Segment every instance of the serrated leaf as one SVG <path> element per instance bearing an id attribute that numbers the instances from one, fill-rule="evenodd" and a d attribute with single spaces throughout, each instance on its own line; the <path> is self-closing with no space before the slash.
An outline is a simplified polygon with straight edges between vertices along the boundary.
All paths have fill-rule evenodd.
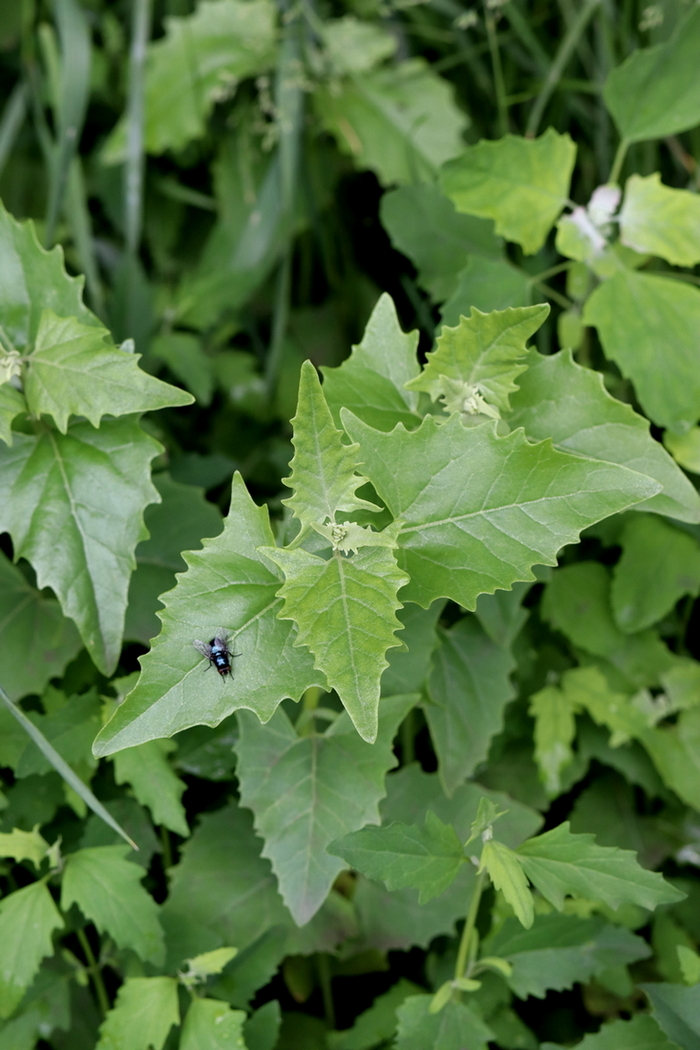
<path id="1" fill-rule="evenodd" d="M 186 960 L 188 967 L 188 976 L 193 975 L 199 980 L 209 976 L 219 974 L 224 968 L 238 953 L 238 949 L 231 947 L 221 947 Z"/>
<path id="2" fill-rule="evenodd" d="M 700 810 L 700 708 L 681 711 L 675 724 L 646 729 L 636 734 L 651 757 L 659 774 L 666 785 L 674 790 L 681 799 L 696 810 Z"/>
<path id="3" fill-rule="evenodd" d="M 154 823 L 168 828 L 178 834 L 187 837 L 189 830 L 181 797 L 187 786 L 174 772 L 167 760 L 167 754 L 176 748 L 170 741 L 152 740 L 131 748 L 125 748 L 114 755 L 115 780 L 119 784 L 129 782 L 138 801 L 150 809 Z"/>
<path id="4" fill-rule="evenodd" d="M 454 936 L 456 923 L 464 917 L 476 881 L 475 868 L 471 865 L 463 865 L 452 884 L 439 896 L 423 904 L 419 903 L 419 891 L 411 888 L 390 891 L 381 883 L 358 876 L 353 901 L 358 917 L 362 943 L 380 951 L 396 949 L 405 950 L 415 945 L 427 949 L 434 937 L 441 935 Z"/>
<path id="5" fill-rule="evenodd" d="M 247 1050 L 243 1037 L 243 1028 L 246 1018 L 245 1010 L 232 1010 L 228 1003 L 213 999 L 201 998 L 194 998 L 190 1004 L 185 1018 L 180 1039 L 179 1050 Z"/>
<path id="6" fill-rule="evenodd" d="M 7 895 L 0 903 L 0 943 L 4 946 L 0 958 L 0 1019 L 12 1014 L 32 982 L 44 957 L 53 953 L 52 932 L 64 924 L 44 880 L 40 880 Z"/>
<path id="7" fill-rule="evenodd" d="M 14 420 L 18 415 L 27 411 L 26 400 L 20 391 L 6 383 L 0 385 L 0 439 L 11 446 L 13 436 L 11 427 Z"/>
<path id="8" fill-rule="evenodd" d="M 622 243 L 638 252 L 660 256 L 673 265 L 693 267 L 700 259 L 700 202 L 697 195 L 686 190 L 673 189 L 662 184 L 659 172 L 646 176 L 633 175 L 627 180 L 623 205 L 619 215 L 620 235 Z"/>
<path id="9" fill-rule="evenodd" d="M 94 688 L 80 695 L 72 697 L 62 706 L 46 715 L 32 711 L 27 716 L 40 732 L 83 781 L 88 783 L 98 763 L 91 753 L 91 743 L 100 726 L 100 700 Z M 16 774 L 19 778 L 48 772 L 52 767 L 50 760 L 33 742 L 27 740 L 27 745 L 16 766 Z"/>
<path id="10" fill-rule="evenodd" d="M 594 835 L 572 835 L 566 822 L 518 847 L 518 857 L 525 873 L 546 899 L 558 909 L 562 908 L 565 896 L 572 895 L 602 901 L 615 909 L 624 903 L 632 903 L 651 910 L 660 904 L 671 903 L 683 899 L 682 893 L 665 881 L 661 875 L 640 867 L 631 851 L 595 845 Z"/>
<path id="11" fill-rule="evenodd" d="M 406 646 L 405 650 L 398 648 L 389 650 L 387 654 L 389 665 L 382 675 L 381 684 L 382 696 L 388 696 L 420 690 L 429 670 L 432 654 L 437 644 L 436 624 L 444 608 L 444 602 L 437 602 L 425 611 L 411 602 L 398 611 L 397 616 L 404 626 L 399 636 Z"/>
<path id="12" fill-rule="evenodd" d="M 429 809 L 423 827 L 398 823 L 393 823 L 385 827 L 367 827 L 336 840 L 329 845 L 328 851 L 343 858 L 352 866 L 370 878 L 382 880 L 389 890 L 416 888 L 420 891 L 419 903 L 424 904 L 439 895 L 451 885 L 465 860 L 463 848 L 452 826 L 445 824 Z"/>
<path id="13" fill-rule="evenodd" d="M 0 622 L 3 626 L 0 635 L 0 666 L 2 670 L 2 686 L 14 702 L 29 693 L 41 694 L 50 678 L 61 675 L 65 667 L 76 655 L 83 645 L 73 622 L 64 616 L 56 599 L 42 594 L 40 590 L 30 584 L 23 572 L 2 554 L 0 558 Z M 18 659 L 18 655 L 27 651 L 30 646 L 36 657 L 31 660 Z"/>
<path id="14" fill-rule="evenodd" d="M 454 326 L 458 324 L 461 316 L 468 315 L 473 306 L 484 312 L 529 306 L 533 300 L 542 302 L 544 296 L 534 288 L 525 271 L 513 265 L 504 258 L 472 257 L 456 275 L 456 286 L 453 293 L 440 309 L 440 316 L 443 324 Z"/>
<path id="15" fill-rule="evenodd" d="M 624 269 L 600 284 L 585 304 L 583 322 L 597 328 L 606 356 L 615 361 L 624 375 L 632 380 L 641 405 L 651 420 L 660 426 L 686 428 L 700 418 L 700 356 L 697 343 L 697 332 L 700 325 L 700 289 L 665 277 Z"/>
<path id="16" fill-rule="evenodd" d="M 509 396 L 518 389 L 515 379 L 528 367 L 521 360 L 526 352 L 525 344 L 547 317 L 550 308 L 545 304 L 536 306 L 515 308 L 483 314 L 472 306 L 470 318 L 462 317 L 456 328 L 443 326 L 436 342 L 436 349 L 428 354 L 423 372 L 406 384 L 408 389 L 426 391 L 434 401 L 444 399 L 447 411 L 478 412 L 468 407 L 468 399 L 476 394 L 501 415 L 510 409 Z"/>
<path id="17" fill-rule="evenodd" d="M 310 685 L 325 686 L 322 676 L 313 670 L 312 657 L 304 647 L 295 647 L 296 628 L 276 617 L 283 603 L 276 596 L 282 579 L 256 549 L 274 543 L 266 507 L 258 508 L 252 501 L 239 474 L 234 475 L 231 508 L 220 536 L 203 541 L 203 550 L 187 553 L 188 572 L 180 575 L 175 589 L 164 597 L 163 629 L 144 658 L 141 678 L 94 742 L 95 754 L 104 755 L 198 725 L 216 726 L 233 711 L 243 707 L 254 710 L 263 721 L 269 719 L 284 696 L 298 699 Z M 213 669 L 208 674 L 201 656 L 192 645 L 195 638 L 207 642 L 219 628 L 235 633 L 231 644 L 239 655 L 233 662 L 233 678 L 222 679 Z"/>
<path id="18" fill-rule="evenodd" d="M 439 182 L 443 192 L 452 200 L 459 211 L 494 220 L 497 233 L 520 244 L 528 255 L 536 252 L 544 243 L 548 233 L 568 199 L 569 185 L 577 149 L 568 134 L 559 135 L 551 127 L 541 137 L 532 140 L 508 134 L 496 142 L 483 140 L 443 166 Z"/>
<path id="19" fill-rule="evenodd" d="M 534 579 L 530 568 L 536 564 L 555 564 L 556 552 L 567 543 L 574 542 L 583 528 L 658 491 L 658 483 L 626 469 L 557 452 L 548 442 L 531 445 L 521 430 L 499 438 L 491 422 L 467 429 L 456 415 L 441 424 L 433 417 L 426 417 L 418 430 L 409 433 L 400 424 L 389 434 L 380 434 L 349 413 L 343 412 L 344 424 L 352 439 L 359 442 L 365 471 L 394 516 L 405 522 L 399 537 L 399 560 L 412 579 L 401 598 L 427 607 L 436 597 L 449 597 L 472 610 L 480 593 L 509 588 L 516 580 Z"/>
<path id="20" fill-rule="evenodd" d="M 9 833 L 0 833 L 0 857 L 12 857 L 17 863 L 28 859 L 38 869 L 49 848 L 48 844 L 37 830 L 38 825 L 30 832 L 15 828 Z"/>
<path id="21" fill-rule="evenodd" d="M 313 97 L 314 106 L 322 124 L 336 139 L 340 149 L 354 158 L 355 167 L 373 169 L 383 185 L 421 181 L 432 181 L 441 163 L 459 152 L 462 145 L 461 133 L 469 121 L 455 104 L 451 86 L 431 69 L 423 59 L 413 58 L 387 68 L 374 70 L 329 86 L 322 85 L 315 90 Z"/>
<path id="22" fill-rule="evenodd" d="M 393 301 L 385 292 L 379 299 L 369 319 L 361 342 L 353 347 L 349 358 L 338 368 L 321 368 L 324 377 L 323 394 L 335 421 L 339 423 L 341 407 L 346 406 L 367 423 L 381 430 L 390 430 L 399 420 L 409 426 L 415 426 L 421 418 L 417 411 L 418 395 L 406 391 L 405 384 L 420 372 L 416 356 L 418 332 L 405 333 L 401 330 Z"/>
<path id="23" fill-rule="evenodd" d="M 140 883 L 145 873 L 140 866 L 125 859 L 130 850 L 127 846 L 116 845 L 85 848 L 66 855 L 61 890 L 61 907 L 66 911 L 74 902 L 87 918 L 95 923 L 100 932 L 109 934 L 120 948 L 130 948 L 144 960 L 161 966 L 164 959 L 163 932 L 158 920 L 158 905 Z"/>
<path id="24" fill-rule="evenodd" d="M 394 550 L 384 547 L 363 547 L 350 559 L 337 552 L 327 561 L 302 549 L 290 550 L 262 547 L 261 551 L 284 571 L 286 579 L 279 592 L 285 603 L 281 618 L 294 620 L 298 629 L 298 644 L 306 645 L 313 654 L 316 668 L 325 675 L 329 686 L 335 689 L 363 739 L 372 742 L 376 738 L 381 675 L 388 663 L 385 656 L 387 649 L 401 644 L 394 634 L 402 626 L 395 614 L 400 605 L 397 594 L 407 581 L 407 576 L 398 569 Z M 399 527 L 395 522 L 385 530 L 394 540 Z"/>
<path id="25" fill-rule="evenodd" d="M 35 438 L 17 433 L 12 449 L 0 445 L 0 528 L 12 535 L 15 557 L 25 556 L 33 565 L 39 587 L 52 587 L 66 615 L 75 621 L 91 657 L 102 673 L 111 674 L 119 658 L 129 579 L 134 563 L 134 548 L 144 534 L 143 507 L 159 498 L 151 482 L 149 464 L 161 447 L 129 418 L 104 423 L 98 431 L 87 423 L 71 424 L 65 436 L 43 427 Z"/>
<path id="26" fill-rule="evenodd" d="M 95 1050 L 120 1050 L 127 1047 L 131 1050 L 161 1050 L 172 1025 L 178 1024 L 180 1019 L 177 994 L 178 982 L 173 977 L 160 976 L 156 977 L 128 977 L 118 992 L 116 1004 L 109 1012 L 100 1029 L 100 1038 Z"/>
<path id="27" fill-rule="evenodd" d="M 548 686 L 530 697 L 529 713 L 535 718 L 534 742 L 535 746 L 534 756 L 540 771 L 541 778 L 548 794 L 554 797 L 561 792 L 561 773 L 573 760 L 572 744 L 576 734 L 575 710 L 565 692 L 555 687 Z"/>
<path id="28" fill-rule="evenodd" d="M 377 511 L 376 505 L 355 496 L 356 489 L 368 480 L 355 472 L 357 464 L 357 446 L 342 444 L 342 432 L 336 428 L 324 397 L 316 370 L 310 361 L 305 361 L 301 368 L 297 413 L 291 421 L 294 429 L 292 442 L 296 451 L 291 462 L 292 473 L 282 482 L 295 493 L 283 501 L 293 512 L 304 528 L 329 522 L 335 524 L 338 512 L 350 513 L 357 510 Z"/>
<path id="29" fill-rule="evenodd" d="M 300 737 L 285 713 L 279 709 L 265 727 L 253 714 L 239 713 L 240 738 L 236 748 L 242 805 L 254 810 L 256 830 L 266 843 L 262 854 L 270 860 L 283 898 L 298 925 L 307 923 L 324 901 L 343 863 L 325 852 L 331 840 L 379 820 L 378 801 L 385 793 L 385 773 L 397 763 L 391 746 L 397 727 L 417 697 L 396 697 L 381 701 L 378 740 L 372 745 L 359 738 L 347 713 L 340 716 L 325 733 Z"/>
<path id="30" fill-rule="evenodd" d="M 641 630 L 655 623 L 672 610 L 678 600 L 685 594 L 696 595 L 700 589 L 700 550 L 697 539 L 650 514 L 633 518 L 626 523 L 621 536 L 622 556 L 614 569 L 610 596 L 614 617 L 619 628 L 628 633 Z"/>
<path id="31" fill-rule="evenodd" d="M 582 1041 L 577 1044 L 576 1050 L 642 1050 L 679 1050 L 678 1044 L 669 1041 L 653 1018 L 646 1014 L 637 1014 L 629 1021 L 615 1020 L 603 1025 L 598 1032 L 586 1035 Z M 541 1050 L 564 1050 L 557 1044 L 546 1042 L 541 1044 Z"/>
<path id="32" fill-rule="evenodd" d="M 166 17 L 166 35 L 149 46 L 146 73 L 145 96 L 145 143 L 147 152 L 159 154 L 169 149 L 177 150 L 205 133 L 208 117 L 216 101 L 231 96 L 240 78 L 261 74 L 273 64 L 276 39 L 274 5 L 266 0 L 202 0 L 191 15 L 183 17 Z M 104 160 L 108 163 L 122 163 L 126 147 L 126 125 L 121 121 L 104 147 Z"/>
<path id="33" fill-rule="evenodd" d="M 480 870 L 486 870 L 496 889 L 500 891 L 511 906 L 521 924 L 527 929 L 532 925 L 534 918 L 534 904 L 532 895 L 520 861 L 519 855 L 499 841 L 492 839 L 484 843 L 481 855 Z"/>
<path id="34" fill-rule="evenodd" d="M 419 994 L 421 989 L 411 981 L 401 978 L 389 990 L 375 999 L 371 1007 L 359 1015 L 351 1028 L 341 1031 L 329 1033 L 328 1040 L 330 1050 L 366 1050 L 392 1038 L 396 1030 L 397 1022 L 396 1011 L 409 995 Z"/>
<path id="35" fill-rule="evenodd" d="M 692 7 L 686 17 L 679 20 L 671 37 L 663 44 L 633 52 L 624 62 L 610 73 L 604 87 L 603 98 L 623 137 L 629 142 L 666 137 L 693 127 L 700 122 L 700 70 L 696 59 L 700 45 L 700 13 Z"/>
<path id="36" fill-rule="evenodd" d="M 173 374 L 177 377 L 202 405 L 207 406 L 211 403 L 215 384 L 215 359 L 206 353 L 200 339 L 188 332 L 171 331 L 159 334 L 151 342 L 149 349 L 149 357 L 165 363 Z"/>
<path id="37" fill-rule="evenodd" d="M 449 630 L 439 630 L 440 644 L 433 655 L 432 668 L 428 681 L 429 702 L 423 707 L 437 755 L 440 777 L 448 796 L 473 773 L 478 764 L 486 759 L 492 738 L 502 728 L 505 705 L 516 695 L 509 678 L 516 665 L 510 651 L 494 644 L 473 617 L 465 617 Z"/>
<path id="38" fill-rule="evenodd" d="M 472 1050 L 486 1050 L 487 1044 L 494 1038 L 494 1034 L 484 1023 L 478 1015 L 461 1002 L 451 1001 L 437 1014 L 430 1014 L 431 996 L 427 995 L 410 996 L 397 1011 L 398 1027 L 396 1050 L 426 1050 L 429 1046 L 438 1050 L 462 1050 L 465 1046 Z"/>
<path id="39" fill-rule="evenodd" d="M 647 995 L 652 1005 L 652 1016 L 664 1033 L 684 1050 L 698 1050 L 700 1046 L 700 985 L 688 988 L 673 984 L 659 983 L 657 984 L 644 984 L 640 986 Z"/>
<path id="40" fill-rule="evenodd" d="M 511 398 L 512 411 L 507 418 L 512 427 L 523 426 L 529 437 L 540 440 L 550 436 L 555 446 L 565 451 L 603 461 L 614 462 L 651 477 L 663 486 L 662 491 L 635 506 L 635 510 L 647 510 L 689 522 L 700 521 L 700 497 L 694 487 L 660 444 L 649 434 L 649 423 L 628 405 L 616 400 L 606 391 L 601 373 L 576 364 L 569 349 L 550 356 L 544 356 L 530 348 L 525 359 L 527 370 L 518 379 L 519 390 Z"/>
<path id="41" fill-rule="evenodd" d="M 191 395 L 151 376 L 138 367 L 139 355 L 126 352 L 113 345 L 106 329 L 84 324 L 73 317 L 60 317 L 47 308 L 42 313 L 33 349 L 28 359 L 25 393 L 29 410 L 35 415 L 50 414 L 62 434 L 66 433 L 70 416 L 83 416 L 96 428 L 105 414 L 117 416 L 155 410 L 163 407 L 188 405 L 194 401 Z"/>

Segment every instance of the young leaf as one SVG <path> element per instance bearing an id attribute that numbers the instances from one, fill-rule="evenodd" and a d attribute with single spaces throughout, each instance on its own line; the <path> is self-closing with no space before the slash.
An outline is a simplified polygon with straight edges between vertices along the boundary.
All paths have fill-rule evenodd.
<path id="1" fill-rule="evenodd" d="M 368 480 L 356 473 L 357 457 L 357 446 L 342 444 L 342 431 L 336 429 L 329 409 L 326 403 L 316 371 L 310 361 L 305 361 L 301 370 L 297 413 L 291 422 L 294 428 L 293 442 L 295 453 L 291 463 L 292 474 L 283 480 L 286 486 L 294 490 L 294 494 L 283 501 L 294 513 L 302 525 L 303 533 L 311 526 L 336 522 L 336 514 L 362 510 L 377 511 L 376 505 L 356 496 L 354 491 Z"/>
<path id="2" fill-rule="evenodd" d="M 36 828 L 30 832 L 24 831 L 18 828 L 14 828 L 10 833 L 0 833 L 0 857 L 11 857 L 17 862 L 30 859 L 37 871 L 49 848 L 48 844 L 41 835 Z"/>
<path id="3" fill-rule="evenodd" d="M 53 952 L 51 937 L 53 931 L 64 925 L 44 880 L 40 880 L 7 895 L 0 903 L 0 943 L 4 946 L 0 958 L 0 1019 L 12 1014 L 35 977 L 42 959 Z"/>
<path id="4" fill-rule="evenodd" d="M 6 382 L 0 385 L 0 439 L 8 445 L 12 445 L 12 423 L 18 415 L 27 411 L 26 401 L 21 392 Z"/>
<path id="5" fill-rule="evenodd" d="M 512 427 L 523 426 L 529 437 L 540 440 L 550 437 L 557 448 L 597 460 L 617 463 L 651 477 L 664 487 L 662 491 L 636 505 L 635 510 L 647 510 L 689 522 L 700 521 L 700 497 L 694 487 L 660 444 L 649 434 L 649 423 L 629 406 L 613 398 L 606 390 L 600 373 L 575 363 L 570 349 L 547 357 L 530 348 L 525 359 L 527 371 L 518 378 L 519 389 L 511 398 L 512 411 L 507 418 Z"/>
<path id="6" fill-rule="evenodd" d="M 661 875 L 641 868 L 631 851 L 595 845 L 594 835 L 572 835 L 566 822 L 518 847 L 517 854 L 523 869 L 530 880 L 557 909 L 561 910 L 566 894 L 602 901 L 615 909 L 624 903 L 632 903 L 651 910 L 660 904 L 671 903 L 683 899 L 683 894 L 664 880 Z"/>
<path id="7" fill-rule="evenodd" d="M 42 693 L 50 678 L 61 675 L 65 667 L 76 655 L 82 646 L 79 635 L 72 621 L 64 617 L 56 599 L 42 594 L 40 590 L 30 584 L 23 572 L 2 554 L 0 558 L 0 623 L 4 624 L 0 636 L 0 666 L 2 670 L 2 684 L 12 701 L 31 693 Z M 27 652 L 30 647 L 35 656 L 32 660 L 17 659 L 17 654 Z"/>
<path id="8" fill-rule="evenodd" d="M 664 277 L 623 269 L 599 285 L 585 304 L 583 323 L 597 327 L 606 356 L 615 361 L 624 375 L 632 380 L 639 400 L 646 414 L 659 426 L 687 428 L 700 418 L 700 370 L 698 366 L 697 332 L 700 325 L 700 290 L 689 285 Z"/>
<path id="9" fill-rule="evenodd" d="M 406 575 L 399 570 L 394 552 L 390 547 L 364 547 L 348 559 L 337 552 L 327 561 L 302 549 L 292 550 L 262 547 L 260 551 L 284 571 L 286 579 L 278 593 L 285 603 L 281 618 L 294 620 L 298 629 L 298 644 L 308 646 L 315 658 L 315 665 L 325 676 L 329 686 L 335 689 L 363 739 L 373 742 L 376 737 L 381 673 L 387 665 L 386 649 L 402 644 L 395 638 L 395 631 L 402 626 L 395 614 L 400 605 L 397 594 L 407 581 Z M 381 534 L 394 542 L 400 525 L 395 522 Z"/>
<path id="10" fill-rule="evenodd" d="M 551 796 L 556 797 L 561 791 L 561 773 L 573 760 L 573 752 L 571 746 L 576 735 L 575 710 L 565 692 L 553 686 L 547 686 L 531 697 L 529 711 L 535 720 L 534 740 L 535 744 L 535 756 L 546 791 Z"/>
<path id="11" fill-rule="evenodd" d="M 328 852 L 344 858 L 350 865 L 369 877 L 383 881 L 389 890 L 413 887 L 420 889 L 420 903 L 425 903 L 442 893 L 453 881 L 465 859 L 463 848 L 453 828 L 443 823 L 429 809 L 423 827 L 394 823 L 382 828 L 368 827 L 335 840 L 328 847 Z"/>
<path id="12" fill-rule="evenodd" d="M 254 811 L 256 832 L 266 841 L 262 856 L 269 858 L 279 882 L 280 892 L 297 924 L 305 925 L 323 903 L 343 863 L 325 853 L 331 840 L 379 820 L 378 801 L 385 794 L 385 773 L 397 764 L 391 745 L 397 728 L 417 697 L 395 697 L 381 701 L 378 740 L 372 745 L 359 738 L 347 713 L 340 716 L 325 733 L 300 737 L 284 712 L 279 709 L 268 724 L 262 727 L 256 716 L 242 711 L 238 716 L 240 738 L 236 748 L 242 805 Z"/>
<path id="13" fill-rule="evenodd" d="M 700 1045 L 700 985 L 689 988 L 667 983 L 644 984 L 640 986 L 647 995 L 652 1005 L 652 1016 L 664 1033 L 684 1050 L 697 1050 Z"/>
<path id="14" fill-rule="evenodd" d="M 397 1011 L 398 1027 L 396 1050 L 425 1050 L 429 1047 L 441 1050 L 462 1050 L 465 1046 L 472 1050 L 486 1050 L 487 1044 L 494 1039 L 494 1035 L 477 1014 L 461 1002 L 451 1001 L 438 1013 L 430 1013 L 431 995 L 417 995 L 407 999 Z"/>
<path id="15" fill-rule="evenodd" d="M 130 948 L 146 961 L 162 966 L 164 955 L 163 933 L 158 920 L 158 906 L 140 883 L 145 874 L 141 867 L 125 859 L 129 847 L 119 845 L 87 848 L 67 855 L 62 881 L 61 906 L 65 911 L 75 902 L 87 918 L 95 923 L 100 932 L 109 934 L 120 948 Z"/>
<path id="16" fill-rule="evenodd" d="M 267 509 L 255 506 L 239 474 L 233 480 L 231 508 L 222 533 L 213 540 L 203 540 L 203 550 L 187 554 L 188 571 L 178 577 L 177 587 L 167 595 L 163 612 L 159 614 L 164 628 L 143 660 L 143 671 L 136 686 L 98 736 L 94 744 L 95 754 L 104 755 L 197 725 L 217 725 L 234 710 L 244 707 L 254 710 L 263 721 L 269 719 L 282 699 L 290 695 L 297 700 L 310 685 L 325 685 L 305 647 L 295 647 L 296 629 L 276 616 L 282 601 L 275 596 L 282 580 L 257 551 L 257 546 L 274 544 Z M 231 644 L 239 655 L 233 662 L 233 676 L 224 680 L 213 670 L 208 672 L 192 643 L 196 638 L 208 642 L 219 628 L 236 632 Z"/>
<path id="17" fill-rule="evenodd" d="M 670 136 L 695 126 L 700 122 L 700 69 L 697 62 L 698 49 L 700 45 L 700 12 L 692 7 L 685 17 L 679 20 L 671 37 L 662 44 L 634 52 L 619 66 L 612 70 L 606 82 L 603 93 L 604 101 L 627 143 Z"/>
<path id="18" fill-rule="evenodd" d="M 400 421 L 412 428 L 421 420 L 417 412 L 418 396 L 407 391 L 404 385 L 420 372 L 416 356 L 418 332 L 405 334 L 400 327 L 393 301 L 385 292 L 379 299 L 367 324 L 361 343 L 353 347 L 350 357 L 339 368 L 321 368 L 324 377 L 323 394 L 335 421 L 339 423 L 341 407 L 346 406 L 365 422 L 378 429 L 388 431 Z"/>
<path id="19" fill-rule="evenodd" d="M 577 149 L 568 135 L 559 135 L 550 127 L 541 137 L 532 140 L 509 134 L 496 141 L 483 140 L 444 165 L 440 177 L 441 188 L 460 211 L 494 220 L 496 231 L 507 239 L 519 243 L 528 255 L 542 248 L 549 231 L 567 201 L 570 181 Z"/>
<path id="20" fill-rule="evenodd" d="M 17 433 L 12 449 L 0 445 L 0 528 L 12 534 L 15 557 L 25 556 L 34 566 L 39 587 L 52 587 L 66 615 L 75 621 L 94 664 L 107 675 L 114 671 L 121 649 L 123 620 L 136 543 L 143 537 L 143 507 L 159 498 L 151 482 L 149 463 L 160 450 L 159 444 L 143 432 L 132 418 L 105 422 L 98 431 L 87 423 L 72 424 L 64 436 L 43 427 L 36 438 Z"/>
<path id="21" fill-rule="evenodd" d="M 159 740 L 151 740 L 132 748 L 125 748 L 114 755 L 114 765 L 115 781 L 119 784 L 129 782 L 138 801 L 149 808 L 155 825 L 162 825 L 186 838 L 190 833 L 181 799 L 186 785 L 174 772 L 167 759 L 167 754 L 176 748 L 173 742 Z"/>
<path id="22" fill-rule="evenodd" d="M 669 188 L 662 184 L 659 173 L 655 172 L 647 177 L 633 175 L 627 180 L 623 205 L 619 215 L 621 243 L 642 254 L 647 253 L 660 256 L 674 265 L 691 267 L 700 261 L 700 202 L 695 194 L 688 191 Z"/>
<path id="23" fill-rule="evenodd" d="M 465 617 L 448 631 L 439 631 L 440 644 L 433 656 L 433 666 L 428 682 L 429 702 L 423 706 L 437 755 L 441 780 L 448 796 L 473 773 L 477 765 L 486 758 L 492 738 L 502 728 L 504 709 L 515 694 L 509 678 L 516 665 L 510 651 L 493 644 L 474 617 Z"/>
<path id="24" fill-rule="evenodd" d="M 322 124 L 336 139 L 340 149 L 352 156 L 357 167 L 373 169 L 383 185 L 432 181 L 441 163 L 460 151 L 462 144 L 461 133 L 469 121 L 455 104 L 451 87 L 420 58 L 413 58 L 382 69 L 373 70 L 360 76 L 345 79 L 342 83 L 317 87 L 313 97 L 314 106 Z"/>
<path id="25" fill-rule="evenodd" d="M 409 433 L 400 424 L 389 434 L 380 434 L 344 410 L 344 424 L 352 439 L 359 442 L 365 471 L 394 516 L 405 523 L 400 535 L 401 562 L 412 578 L 403 598 L 426 607 L 437 597 L 449 597 L 472 610 L 480 593 L 509 588 L 517 580 L 534 579 L 530 568 L 536 564 L 554 564 L 559 547 L 576 540 L 581 529 L 658 491 L 657 483 L 628 469 L 572 456 L 554 450 L 548 442 L 531 445 L 520 430 L 500 438 L 491 422 L 467 429 L 455 415 L 442 424 L 429 415 L 418 430 Z"/>
<path id="26" fill-rule="evenodd" d="M 448 412 L 464 412 L 472 415 L 496 413 L 498 418 L 509 410 L 509 396 L 518 389 L 515 379 L 527 368 L 521 360 L 526 352 L 525 343 L 546 319 L 550 308 L 545 304 L 483 314 L 472 307 L 470 318 L 462 317 L 456 328 L 443 327 L 433 352 L 429 353 L 423 371 L 405 385 L 410 390 L 426 391 L 434 401 L 442 399 Z"/>
<path id="27" fill-rule="evenodd" d="M 533 898 L 523 871 L 519 855 L 497 840 L 490 839 L 484 843 L 481 855 L 480 870 L 486 870 L 496 889 L 501 891 L 505 899 L 511 906 L 521 924 L 526 928 L 531 927 L 534 919 L 534 905 Z"/>
<path id="28" fill-rule="evenodd" d="M 190 1004 L 184 1022 L 178 1050 L 247 1050 L 243 1037 L 243 1027 L 247 1016 L 244 1010 L 232 1010 L 228 1003 L 213 999 L 201 998 L 194 998 Z"/>
<path id="29" fill-rule="evenodd" d="M 456 275 L 456 289 L 440 309 L 440 316 L 443 324 L 457 327 L 462 316 L 467 316 L 473 306 L 485 313 L 497 310 L 530 306 L 533 300 L 541 302 L 544 296 L 535 289 L 524 271 L 502 258 L 471 257 Z"/>
<path id="30" fill-rule="evenodd" d="M 110 1010 L 100 1029 L 100 1038 L 95 1050 L 113 1050 L 117 1047 L 128 1047 L 132 1050 L 161 1050 L 172 1025 L 180 1023 L 177 993 L 178 983 L 176 978 L 161 976 L 157 977 L 128 977 L 118 992 L 116 1005 Z"/>

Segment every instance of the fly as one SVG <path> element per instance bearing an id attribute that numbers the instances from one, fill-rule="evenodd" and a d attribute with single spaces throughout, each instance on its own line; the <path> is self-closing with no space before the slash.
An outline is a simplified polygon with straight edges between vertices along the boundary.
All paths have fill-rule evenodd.
<path id="1" fill-rule="evenodd" d="M 221 631 L 207 643 L 194 639 L 193 645 L 209 662 L 209 666 L 215 666 L 222 678 L 233 677 L 232 673 L 231 660 L 240 654 L 233 653 L 228 646 L 230 635 L 225 631 Z"/>

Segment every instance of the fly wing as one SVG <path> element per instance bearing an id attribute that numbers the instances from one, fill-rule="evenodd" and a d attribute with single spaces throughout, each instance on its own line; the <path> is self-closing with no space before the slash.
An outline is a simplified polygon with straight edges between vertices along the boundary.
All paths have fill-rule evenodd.
<path id="1" fill-rule="evenodd" d="M 214 640 L 214 644 L 223 649 L 227 649 L 229 640 L 231 636 L 231 632 L 220 627 L 216 632 Z"/>
<path id="2" fill-rule="evenodd" d="M 211 659 L 212 650 L 210 645 L 200 640 L 194 640 L 192 644 L 202 655 L 208 659 Z"/>

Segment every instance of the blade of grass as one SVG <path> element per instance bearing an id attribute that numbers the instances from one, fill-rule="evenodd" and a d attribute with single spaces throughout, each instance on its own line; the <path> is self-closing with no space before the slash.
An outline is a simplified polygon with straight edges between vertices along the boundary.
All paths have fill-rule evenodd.
<path id="1" fill-rule="evenodd" d="M 124 210 L 126 249 L 131 256 L 137 253 L 141 237 L 143 208 L 144 150 L 144 99 L 145 65 L 147 46 L 150 35 L 152 8 L 152 0 L 133 0 L 132 11 L 132 27 L 129 59 L 126 122 L 127 147 L 124 174 Z"/>
<path id="2" fill-rule="evenodd" d="M 23 81 L 19 81 L 11 93 L 6 103 L 0 118 L 0 175 L 3 170 L 27 114 L 27 105 L 28 97 L 27 86 Z"/>
<path id="3" fill-rule="evenodd" d="M 85 275 L 88 295 L 91 307 L 98 316 L 105 319 L 105 309 L 104 298 L 95 254 L 91 220 L 88 206 L 81 159 L 76 155 L 70 168 L 66 198 L 66 214 L 72 231 L 81 269 Z"/>
<path id="4" fill-rule="evenodd" d="M 137 850 L 138 846 L 128 835 L 65 761 L 46 738 L 17 705 L 13 703 L 4 689 L 0 685 L 0 698 L 53 767 L 90 809 L 123 838 L 133 849 Z"/>

